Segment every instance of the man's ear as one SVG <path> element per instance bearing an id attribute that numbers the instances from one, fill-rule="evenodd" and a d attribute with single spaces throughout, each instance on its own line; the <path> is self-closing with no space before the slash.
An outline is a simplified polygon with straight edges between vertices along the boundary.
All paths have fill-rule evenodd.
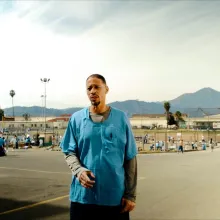
<path id="1" fill-rule="evenodd" d="M 107 87 L 106 85 L 106 95 L 108 93 L 109 89 L 108 85 Z"/>

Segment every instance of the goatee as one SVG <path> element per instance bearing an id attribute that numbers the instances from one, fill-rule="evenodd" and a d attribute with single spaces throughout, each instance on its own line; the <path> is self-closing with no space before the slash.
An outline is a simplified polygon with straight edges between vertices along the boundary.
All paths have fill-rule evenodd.
<path id="1" fill-rule="evenodd" d="M 101 103 L 99 102 L 93 102 L 92 100 L 91 104 L 96 107 Z"/>

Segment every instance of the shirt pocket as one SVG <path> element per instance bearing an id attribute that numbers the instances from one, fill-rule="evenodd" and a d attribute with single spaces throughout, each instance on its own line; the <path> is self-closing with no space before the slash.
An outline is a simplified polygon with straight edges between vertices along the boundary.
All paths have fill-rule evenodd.
<path id="1" fill-rule="evenodd" d="M 118 142 L 118 138 L 117 136 L 119 132 L 117 128 L 114 126 L 109 126 L 105 128 L 103 133 L 104 139 L 106 143 L 107 144 L 111 144 L 117 146 Z"/>
<path id="2" fill-rule="evenodd" d="M 123 165 L 124 151 L 125 148 L 123 144 L 120 144 L 118 136 L 119 138 L 120 134 L 121 136 L 120 131 L 117 127 L 113 126 L 107 126 L 103 132 L 103 140 L 101 161 L 102 165 L 110 166 L 108 165 L 110 164 L 114 167 L 120 167 Z"/>

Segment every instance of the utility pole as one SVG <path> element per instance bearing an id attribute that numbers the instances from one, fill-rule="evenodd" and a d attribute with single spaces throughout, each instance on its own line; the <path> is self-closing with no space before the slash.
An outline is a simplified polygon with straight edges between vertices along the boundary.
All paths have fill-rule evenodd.
<path id="1" fill-rule="evenodd" d="M 44 144 L 45 146 L 46 138 L 46 84 L 51 80 L 48 78 L 43 78 L 39 79 L 44 83 L 44 102 L 45 100 L 44 105 L 44 134 L 45 132 L 44 139 Z"/>

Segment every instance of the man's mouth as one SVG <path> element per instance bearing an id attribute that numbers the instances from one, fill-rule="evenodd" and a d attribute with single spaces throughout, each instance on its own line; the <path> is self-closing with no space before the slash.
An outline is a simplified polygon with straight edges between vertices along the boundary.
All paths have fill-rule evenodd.
<path id="1" fill-rule="evenodd" d="M 90 96 L 90 99 L 93 100 L 97 99 L 99 97 L 95 96 Z"/>

